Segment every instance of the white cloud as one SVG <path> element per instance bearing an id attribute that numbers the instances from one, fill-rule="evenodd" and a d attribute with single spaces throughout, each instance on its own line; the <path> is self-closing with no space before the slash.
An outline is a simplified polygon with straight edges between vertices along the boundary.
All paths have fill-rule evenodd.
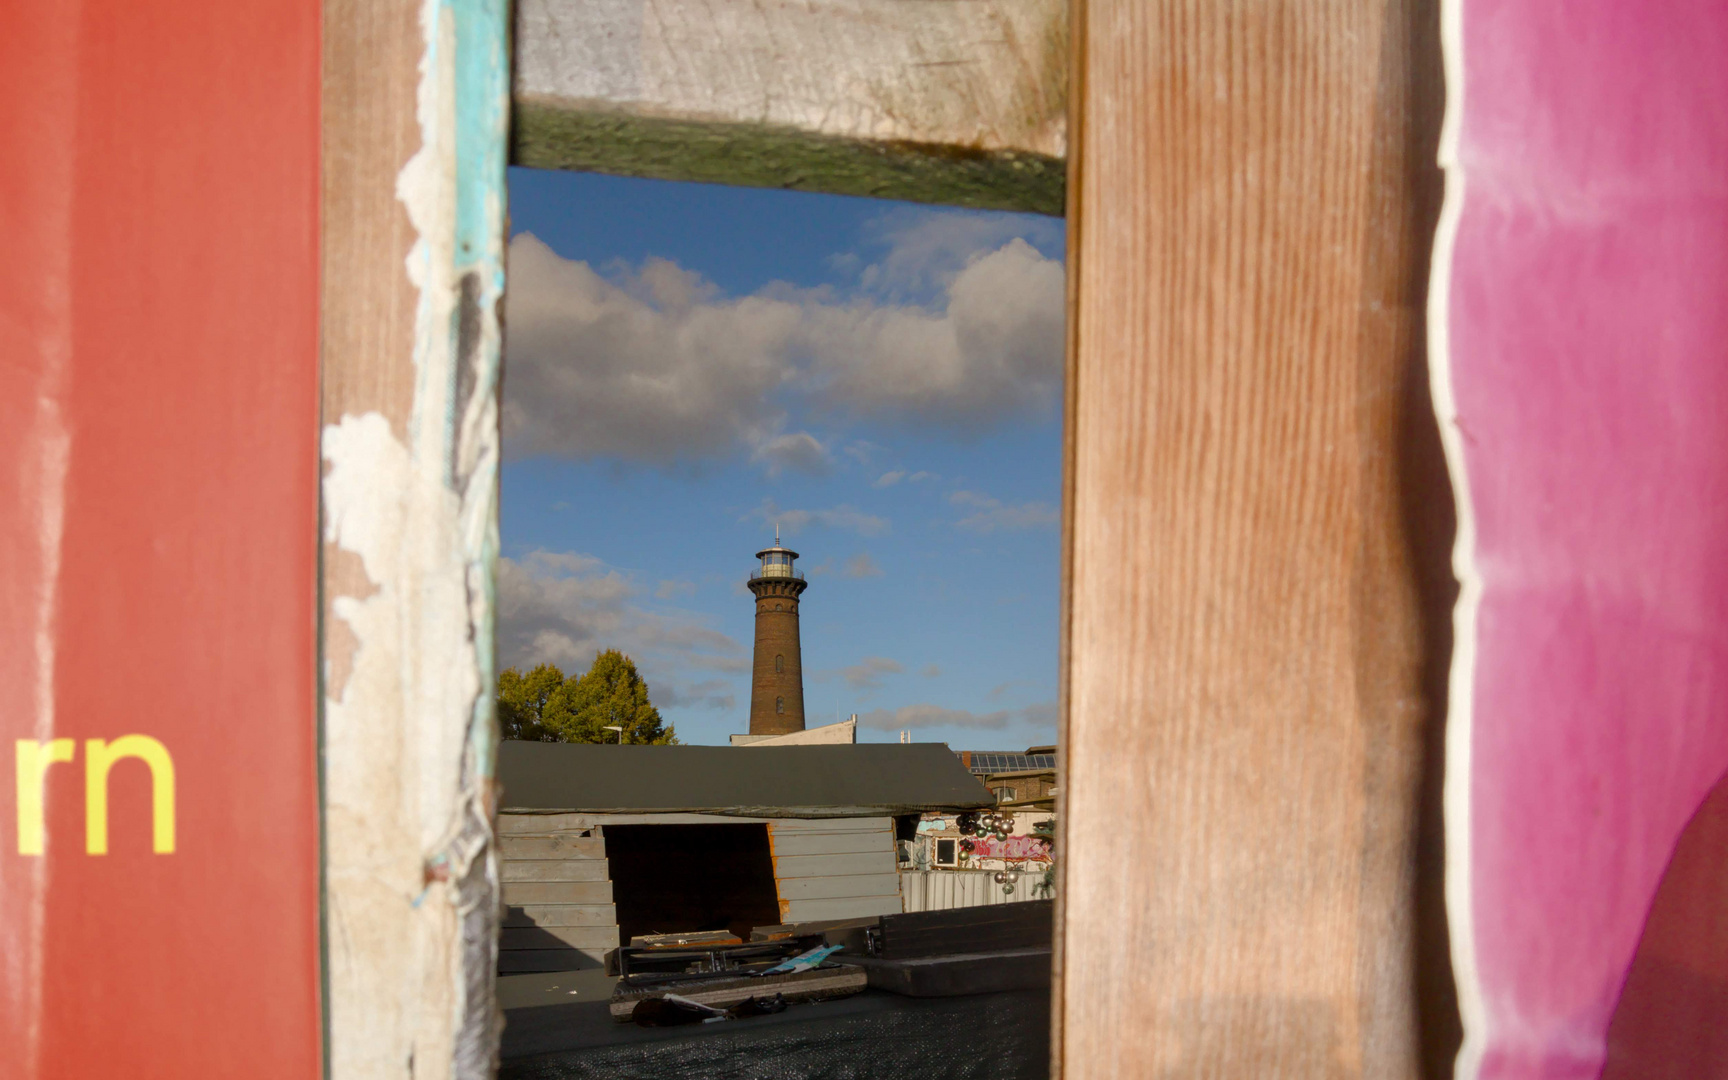
<path id="1" fill-rule="evenodd" d="M 511 454 L 618 458 L 659 464 L 727 453 L 762 440 L 779 418 L 763 408 L 768 395 L 788 377 L 785 353 L 804 316 L 796 304 L 759 297 L 725 300 L 706 281 L 663 260 L 648 260 L 634 276 L 608 282 L 583 262 L 564 259 L 531 234 L 520 234 L 510 244 L 505 377 L 502 422 Z"/>
<path id="2" fill-rule="evenodd" d="M 859 578 L 883 575 L 883 571 L 868 552 L 861 552 L 846 562 L 842 572 L 844 577 L 853 578 Z"/>
<path id="3" fill-rule="evenodd" d="M 892 470 L 884 473 L 871 483 L 874 488 L 887 488 L 898 484 L 903 481 L 910 483 L 919 483 L 941 479 L 938 475 L 922 470 L 908 474 L 907 470 Z"/>
<path id="4" fill-rule="evenodd" d="M 907 705 L 894 709 L 879 709 L 858 715 L 862 727 L 882 730 L 902 730 L 929 727 L 956 727 L 999 730 L 1018 725 L 1046 726 L 1054 722 L 1055 706 L 1053 702 L 1020 708 L 981 713 L 926 704 Z"/>
<path id="5" fill-rule="evenodd" d="M 870 536 L 880 535 L 889 530 L 887 519 L 861 511 L 847 503 L 824 509 L 811 509 L 781 508 L 771 499 L 765 499 L 760 505 L 742 517 L 740 521 L 758 519 L 766 526 L 778 526 L 791 535 L 797 533 L 812 525 Z"/>
<path id="6" fill-rule="evenodd" d="M 616 459 L 662 465 L 750 452 L 772 470 L 826 464 L 827 449 L 810 433 L 778 434 L 791 408 L 843 425 L 868 419 L 971 434 L 1048 409 L 1060 393 L 1064 308 L 1063 267 L 1008 231 L 1025 228 L 962 215 L 950 223 L 939 214 L 888 235 L 890 249 L 882 261 L 864 271 L 858 296 L 779 285 L 744 298 L 726 297 L 699 275 L 657 258 L 610 280 L 580 261 L 563 259 L 530 233 L 519 234 L 510 245 L 503 425 L 509 454 Z M 904 301 L 883 282 L 929 282 L 935 292 L 925 303 Z M 867 459 L 870 448 L 853 442 L 847 453 Z"/>
<path id="7" fill-rule="evenodd" d="M 826 681 L 839 676 L 853 689 L 873 690 L 881 688 L 883 675 L 902 673 L 904 669 L 900 663 L 890 658 L 880 657 L 866 657 L 860 663 L 846 667 L 818 673 L 816 677 L 818 681 Z"/>
<path id="8" fill-rule="evenodd" d="M 692 582 L 676 580 L 661 580 L 655 591 L 655 598 L 663 600 L 667 600 L 682 596 L 694 596 L 696 592 L 696 585 Z"/>
<path id="9" fill-rule="evenodd" d="M 733 684 L 725 680 L 712 679 L 693 683 L 670 686 L 663 690 L 655 690 L 655 703 L 658 708 L 679 707 L 695 707 L 726 711 L 736 709 L 738 701 Z"/>
<path id="10" fill-rule="evenodd" d="M 652 611 L 639 604 L 640 591 L 628 576 L 585 554 L 535 551 L 519 559 L 499 557 L 497 591 L 499 659 L 501 667 L 528 668 L 543 662 L 555 663 L 568 674 L 585 671 L 597 651 L 616 647 L 637 661 L 657 705 L 701 703 L 717 708 L 730 707 L 732 684 L 713 675 L 747 673 L 751 661 L 745 648 L 729 636 L 708 626 L 703 616 L 681 611 Z M 662 582 L 656 594 L 675 595 L 689 583 Z"/>
<path id="11" fill-rule="evenodd" d="M 1054 404 L 1060 392 L 1063 323 L 1063 270 L 1018 237 L 994 251 L 976 257 L 949 283 L 941 310 L 863 303 L 806 306 L 806 334 L 815 384 L 812 404 L 843 416 L 940 427 L 955 433 L 976 433 L 1012 418 L 1033 414 Z"/>
<path id="12" fill-rule="evenodd" d="M 956 522 L 956 527 L 981 532 L 991 532 L 999 529 L 1016 530 L 1052 526 L 1060 520 L 1057 509 L 1048 503 L 1034 501 L 1016 505 L 1006 504 L 995 498 L 978 492 L 962 490 L 954 492 L 949 496 L 950 504 L 973 511 Z"/>
<path id="13" fill-rule="evenodd" d="M 751 456 L 751 460 L 765 465 L 770 476 L 776 477 L 786 470 L 816 475 L 826 472 L 831 464 L 831 457 L 821 442 L 806 431 L 770 437 L 759 443 Z"/>
<path id="14" fill-rule="evenodd" d="M 859 439 L 851 442 L 846 446 L 844 452 L 865 467 L 869 467 L 877 454 L 881 452 L 884 448 L 867 440 Z"/>
<path id="15" fill-rule="evenodd" d="M 875 243 L 887 249 L 879 263 L 864 267 L 858 260 L 850 263 L 830 262 L 834 270 L 859 274 L 861 286 L 890 297 L 916 296 L 939 291 L 953 281 L 980 252 L 997 249 L 1014 239 L 1027 238 L 1047 248 L 1061 243 L 1062 227 L 1047 219 L 1031 216 L 977 213 L 906 207 L 890 211 L 876 220 L 873 230 Z"/>
<path id="16" fill-rule="evenodd" d="M 992 701 L 999 701 L 1012 690 L 1018 687 L 1033 687 L 1038 685 L 1030 680 L 1022 679 L 1011 679 L 996 686 L 989 690 L 987 696 Z"/>

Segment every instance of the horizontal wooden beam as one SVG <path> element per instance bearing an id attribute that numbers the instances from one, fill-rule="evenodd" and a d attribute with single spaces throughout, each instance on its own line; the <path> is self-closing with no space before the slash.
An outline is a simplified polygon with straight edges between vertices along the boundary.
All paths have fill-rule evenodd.
<path id="1" fill-rule="evenodd" d="M 517 4 L 512 161 L 517 165 L 857 195 L 1061 215 L 1065 189 L 1068 21 L 1066 0 L 859 0 L 814 4 L 781 0 L 729 3 L 676 0 L 522 0 Z"/>

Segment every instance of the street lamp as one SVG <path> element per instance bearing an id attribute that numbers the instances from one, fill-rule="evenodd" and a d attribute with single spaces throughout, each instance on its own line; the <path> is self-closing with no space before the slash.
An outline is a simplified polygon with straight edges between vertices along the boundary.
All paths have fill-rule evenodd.
<path id="1" fill-rule="evenodd" d="M 613 725 L 605 725 L 603 729 L 615 731 L 619 733 L 619 745 L 623 743 L 624 727 Z"/>

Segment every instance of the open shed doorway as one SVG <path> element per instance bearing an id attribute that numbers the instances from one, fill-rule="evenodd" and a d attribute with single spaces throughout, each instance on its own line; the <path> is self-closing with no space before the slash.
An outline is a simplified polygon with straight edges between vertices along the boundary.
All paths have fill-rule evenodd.
<path id="1" fill-rule="evenodd" d="M 726 930 L 747 941 L 753 928 L 781 923 L 769 837 L 766 824 L 606 825 L 604 835 L 621 946 L 640 935 Z"/>

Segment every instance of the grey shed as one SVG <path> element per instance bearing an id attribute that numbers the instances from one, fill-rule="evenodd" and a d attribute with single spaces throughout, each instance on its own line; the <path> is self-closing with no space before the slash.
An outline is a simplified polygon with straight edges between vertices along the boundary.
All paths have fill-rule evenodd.
<path id="1" fill-rule="evenodd" d="M 506 741 L 499 751 L 501 869 L 506 913 L 500 944 L 500 973 L 567 970 L 599 966 L 606 951 L 638 933 L 667 933 L 726 928 L 745 934 L 751 925 L 884 914 L 902 911 L 895 842 L 895 819 L 930 812 L 987 808 L 994 798 L 943 744 L 878 744 L 742 747 L 555 744 Z"/>

